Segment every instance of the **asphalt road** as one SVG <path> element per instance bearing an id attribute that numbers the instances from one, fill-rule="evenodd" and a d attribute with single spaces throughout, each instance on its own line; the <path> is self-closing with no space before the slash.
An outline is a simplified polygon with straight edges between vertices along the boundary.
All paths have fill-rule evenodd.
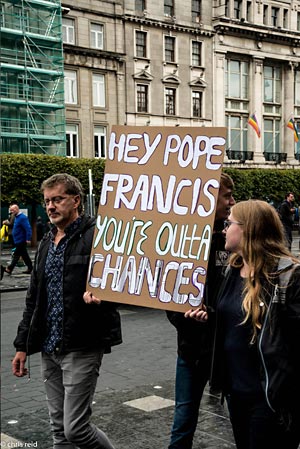
<path id="1" fill-rule="evenodd" d="M 94 399 L 93 410 L 93 421 L 106 432 L 117 449 L 167 449 L 173 416 L 174 385 L 176 354 L 176 332 L 167 320 L 165 312 L 153 309 L 128 306 L 121 306 L 121 313 L 124 344 L 114 348 L 112 354 L 105 355 Z M 31 370 L 31 380 L 15 378 L 11 373 L 11 362 L 14 352 L 12 342 L 16 333 L 17 325 L 21 317 L 24 303 L 25 291 L 1 292 L 1 337 L 2 389 L 1 447 L 36 447 L 40 449 L 48 449 L 52 448 L 48 416 L 44 393 L 43 384 L 40 378 L 40 357 L 36 354 L 30 358 Z M 234 447 L 229 420 L 226 412 L 220 404 L 219 398 L 211 395 L 206 391 L 201 406 L 197 431 L 195 437 L 194 449 L 225 449 Z M 130 402 L 139 399 L 138 403 L 133 407 Z"/>
<path id="2" fill-rule="evenodd" d="M 114 348 L 112 353 L 104 357 L 93 405 L 93 419 L 97 426 L 106 432 L 117 449 L 167 449 L 173 417 L 174 403 L 174 386 L 176 355 L 176 332 L 167 319 L 164 311 L 130 306 L 120 306 L 124 344 Z M 40 355 L 35 355 L 30 358 L 31 372 L 31 380 L 15 378 L 11 373 L 11 362 L 14 352 L 12 343 L 23 311 L 25 293 L 30 277 L 23 274 L 24 267 L 16 267 L 13 276 L 5 275 L 0 285 L 1 325 L 1 363 L 2 367 L 1 384 L 1 448 L 24 447 L 35 447 L 39 449 L 51 449 L 52 442 L 43 384 L 40 378 Z M 227 412 L 220 404 L 219 398 L 212 395 L 206 390 L 201 404 L 198 425 L 194 440 L 193 449 L 223 449 L 235 447 Z M 300 234 L 294 231 L 293 253 L 300 258 Z M 7 264 L 10 258 L 10 252 L 8 248 L 0 254 L 1 263 Z M 34 259 L 34 248 L 30 256 Z"/>

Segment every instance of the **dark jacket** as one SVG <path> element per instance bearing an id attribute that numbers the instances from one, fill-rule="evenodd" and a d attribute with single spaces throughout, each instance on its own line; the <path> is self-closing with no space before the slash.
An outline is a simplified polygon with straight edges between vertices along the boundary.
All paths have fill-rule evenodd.
<path id="1" fill-rule="evenodd" d="M 66 353 L 71 351 L 104 349 L 109 353 L 111 346 L 122 343 L 121 335 L 120 317 L 114 303 L 103 301 L 100 305 L 94 304 L 86 304 L 83 299 L 83 294 L 86 290 L 86 282 L 94 231 L 95 220 L 84 216 L 80 226 L 71 237 L 67 245 L 64 256 L 63 291 L 64 316 L 63 327 L 63 339 L 61 347 L 61 353 Z M 14 342 L 17 351 L 25 351 L 28 355 L 41 351 L 45 339 L 47 298 L 44 274 L 47 255 L 51 237 L 50 232 L 45 235 L 38 248 L 35 258 L 34 267 L 29 288 L 26 297 L 26 304 L 22 320 L 19 325 L 17 335 Z"/>
<path id="2" fill-rule="evenodd" d="M 27 216 L 23 213 L 18 213 L 15 217 L 13 224 L 12 234 L 13 240 L 15 244 L 25 243 L 26 241 L 30 241 L 32 236 L 32 230 Z"/>
<path id="3" fill-rule="evenodd" d="M 209 320 L 205 323 L 198 322 L 193 319 L 189 319 L 185 318 L 183 313 L 177 312 L 173 312 L 167 311 L 168 320 L 176 327 L 177 331 L 178 355 L 186 361 L 196 361 L 200 359 L 205 355 L 210 355 L 212 350 L 215 325 L 214 313 L 218 291 L 223 279 L 224 267 L 227 265 L 229 253 L 224 249 L 225 243 L 225 239 L 222 233 L 223 227 L 223 222 L 217 224 L 215 231 L 213 234 L 207 271 L 204 296 L 204 302 L 210 312 Z"/>
<path id="4" fill-rule="evenodd" d="M 286 200 L 281 203 L 279 210 L 279 214 L 282 222 L 284 226 L 292 229 L 293 228 L 294 218 L 293 212 L 290 210 L 294 207 L 293 206 L 289 201 Z"/>
<path id="5" fill-rule="evenodd" d="M 292 261 L 288 259 L 281 259 L 278 268 L 278 275 L 273 285 L 266 288 L 264 299 L 268 306 L 262 327 L 258 334 L 256 345 L 260 362 L 261 384 L 268 404 L 273 411 L 288 411 L 292 408 L 299 407 L 300 395 L 300 360 L 299 353 L 300 331 L 300 264 L 295 265 L 286 288 L 280 275 L 290 270 L 293 266 Z M 216 335 L 213 358 L 211 384 L 212 388 L 222 390 L 225 394 L 229 391 L 226 379 L 223 345 L 222 321 L 217 312 Z M 226 287 L 228 280 L 238 269 L 230 268 L 220 291 L 220 299 Z"/>

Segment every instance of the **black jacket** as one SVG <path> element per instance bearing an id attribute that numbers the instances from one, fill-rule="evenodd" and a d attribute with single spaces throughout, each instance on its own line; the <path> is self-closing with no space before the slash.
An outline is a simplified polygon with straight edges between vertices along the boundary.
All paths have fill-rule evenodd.
<path id="1" fill-rule="evenodd" d="M 196 320 L 185 318 L 183 313 L 177 312 L 173 312 L 167 311 L 168 320 L 176 327 L 177 331 L 178 355 L 186 361 L 196 361 L 200 359 L 205 355 L 210 355 L 212 351 L 215 325 L 214 313 L 218 291 L 223 279 L 224 267 L 227 265 L 229 253 L 224 249 L 225 243 L 225 239 L 222 233 L 223 227 L 223 222 L 217 224 L 212 240 L 208 265 L 204 296 L 204 302 L 210 312 L 209 319 L 206 323 L 197 322 Z"/>
<path id="2" fill-rule="evenodd" d="M 258 334 L 256 349 L 259 355 L 261 379 L 261 384 L 269 407 L 276 412 L 288 411 L 299 407 L 300 395 L 300 360 L 299 353 L 300 331 L 300 265 L 296 264 L 285 289 L 281 274 L 289 271 L 292 267 L 292 262 L 288 259 L 281 259 L 278 268 L 278 276 L 273 285 L 265 289 L 264 300 L 268 306 L 262 327 Z M 222 319 L 217 312 L 216 334 L 214 351 L 213 355 L 211 383 L 212 388 L 228 393 L 229 389 L 226 378 L 223 345 Z M 237 269 L 230 268 L 220 291 L 221 297 L 229 278 Z"/>
<path id="3" fill-rule="evenodd" d="M 285 200 L 285 202 L 284 200 L 280 206 L 279 211 L 279 212 L 281 220 L 284 226 L 292 229 L 293 228 L 294 218 L 293 212 L 290 210 L 294 207 L 293 206 L 289 201 Z"/>
<path id="4" fill-rule="evenodd" d="M 67 245 L 64 256 L 63 291 L 64 316 L 63 321 L 63 340 L 60 350 L 63 354 L 71 351 L 104 349 L 109 353 L 111 346 L 122 343 L 120 320 L 119 314 L 114 303 L 102 301 L 101 305 L 93 304 L 86 304 L 83 299 L 83 294 L 86 290 L 86 282 L 95 224 L 95 220 L 84 216 L 80 226 L 71 237 Z M 25 352 L 29 355 L 41 351 L 46 335 L 46 317 L 47 299 L 44 273 L 46 259 L 50 242 L 50 232 L 40 242 L 35 258 L 34 266 L 30 284 L 26 297 L 26 304 L 14 343 L 16 350 Z"/>

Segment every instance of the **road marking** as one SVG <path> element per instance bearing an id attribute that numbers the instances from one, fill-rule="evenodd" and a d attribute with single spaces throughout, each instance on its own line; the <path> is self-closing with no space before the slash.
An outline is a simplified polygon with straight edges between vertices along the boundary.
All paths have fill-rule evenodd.
<path id="1" fill-rule="evenodd" d="M 144 411 L 149 412 L 169 407 L 175 405 L 175 401 L 167 399 L 154 395 L 150 396 L 149 396 L 129 401 L 125 402 L 124 403 L 124 404 Z"/>
<path id="2" fill-rule="evenodd" d="M 3 433 L 1 433 L 1 448 L 5 448 L 5 447 L 9 448 L 16 447 L 22 447 L 23 443 L 20 441 L 10 436 Z"/>

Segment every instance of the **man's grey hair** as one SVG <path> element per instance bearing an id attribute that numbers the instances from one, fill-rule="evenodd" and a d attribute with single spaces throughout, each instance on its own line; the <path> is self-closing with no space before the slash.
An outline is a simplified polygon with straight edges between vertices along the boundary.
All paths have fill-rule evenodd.
<path id="1" fill-rule="evenodd" d="M 82 186 L 79 180 L 75 177 L 66 173 L 62 173 L 60 174 L 56 174 L 43 181 L 41 187 L 41 192 L 43 193 L 45 189 L 54 187 L 57 185 L 64 185 L 65 193 L 71 195 L 79 195 L 80 199 L 80 203 L 78 207 L 78 212 L 81 214 L 83 211 L 83 201 L 84 195 Z"/>

